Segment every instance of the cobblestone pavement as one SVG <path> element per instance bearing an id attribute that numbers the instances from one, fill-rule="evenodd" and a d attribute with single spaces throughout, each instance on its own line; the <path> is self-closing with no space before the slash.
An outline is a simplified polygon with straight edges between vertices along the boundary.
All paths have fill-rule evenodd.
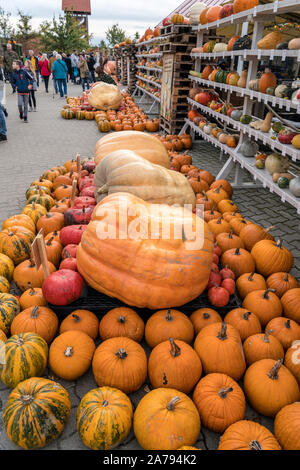
<path id="1" fill-rule="evenodd" d="M 75 156 L 78 151 L 83 156 L 92 156 L 95 143 L 100 136 L 95 123 L 86 121 L 71 121 L 60 119 L 59 112 L 64 101 L 56 96 L 53 101 L 52 95 L 39 91 L 37 96 L 38 112 L 29 114 L 29 125 L 20 122 L 17 111 L 15 96 L 8 96 L 7 103 L 9 114 L 8 123 L 8 143 L 0 145 L 0 155 L 2 162 L 2 171 L 0 175 L 0 223 L 7 217 L 19 212 L 25 205 L 25 191 L 32 181 L 50 167 L 62 163 Z M 281 203 L 280 198 L 264 189 L 247 190 L 238 188 L 234 194 L 234 198 L 244 216 L 264 226 L 276 225 L 275 235 L 284 239 L 286 246 L 292 250 L 295 258 L 294 274 L 300 279 L 299 217 L 293 207 Z M 48 446 L 47 449 L 65 450 L 86 449 L 76 431 L 76 409 L 83 395 L 97 386 L 90 371 L 74 383 L 58 379 L 60 383 L 66 387 L 70 395 L 72 406 L 70 418 L 61 437 Z M 216 175 L 226 160 L 220 161 L 218 151 L 207 143 L 202 142 L 196 146 L 192 153 L 195 163 Z M 10 390 L 0 384 L 0 449 L 19 449 L 7 437 L 3 426 L 2 415 Z M 220 435 L 202 428 L 196 447 L 203 449 L 217 449 Z M 245 417 L 256 421 L 273 430 L 273 420 L 258 415 L 248 405 Z M 148 389 L 150 383 L 146 383 L 140 390 L 130 396 L 135 408 Z M 131 450 L 140 448 L 132 433 L 119 448 Z M 68 94 L 76 96 L 80 93 L 79 87 L 72 86 Z M 149 353 L 145 345 L 145 351 Z"/>

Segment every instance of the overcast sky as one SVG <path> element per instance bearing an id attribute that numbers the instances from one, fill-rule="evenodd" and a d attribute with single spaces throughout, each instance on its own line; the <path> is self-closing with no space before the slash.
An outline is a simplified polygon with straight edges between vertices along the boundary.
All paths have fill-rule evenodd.
<path id="1" fill-rule="evenodd" d="M 92 14 L 89 19 L 90 31 L 94 36 L 93 43 L 98 44 L 101 39 L 105 39 L 105 32 L 109 26 L 117 22 L 132 37 L 137 30 L 142 35 L 147 27 L 153 27 L 178 6 L 182 2 L 179 0 L 132 0 L 128 1 L 120 0 L 91 0 Z M 55 13 L 56 17 L 61 11 L 62 0 L 0 0 L 0 6 L 12 14 L 12 22 L 16 23 L 17 9 L 33 16 L 32 24 L 34 28 L 38 28 L 39 25 L 43 20 L 52 18 Z"/>

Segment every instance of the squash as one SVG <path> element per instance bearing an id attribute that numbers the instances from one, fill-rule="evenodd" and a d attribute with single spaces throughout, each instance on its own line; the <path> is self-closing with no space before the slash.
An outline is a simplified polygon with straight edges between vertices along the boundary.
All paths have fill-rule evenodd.
<path id="1" fill-rule="evenodd" d="M 243 111 L 238 110 L 234 110 L 231 112 L 231 116 L 230 117 L 236 121 L 240 121 L 240 119 L 243 113 L 241 112 Z"/>
<path id="2" fill-rule="evenodd" d="M 253 79 L 255 80 L 250 80 L 248 86 L 248 87 L 250 90 L 259 91 L 260 79 Z"/>
<path id="3" fill-rule="evenodd" d="M 118 86 L 109 84 L 104 82 L 97 82 L 90 91 L 88 95 L 88 99 L 89 105 L 94 108 L 103 110 L 114 109 L 118 109 L 123 101 L 123 97 L 120 90 Z"/>
<path id="4" fill-rule="evenodd" d="M 18 299 L 14 296 L 10 294 L 4 293 L 0 293 L 0 329 L 7 335 L 10 331 L 11 324 L 16 315 L 18 315 L 20 311 L 20 305 Z"/>
<path id="5" fill-rule="evenodd" d="M 276 49 L 277 45 L 283 42 L 284 37 L 282 33 L 278 31 L 274 31 L 272 32 L 267 34 L 267 35 L 257 42 L 257 48 L 260 49 Z"/>
<path id="6" fill-rule="evenodd" d="M 300 149 L 300 134 L 298 134 L 293 138 L 292 143 L 292 144 L 295 148 Z"/>
<path id="7" fill-rule="evenodd" d="M 263 73 L 260 79 L 259 86 L 259 91 L 262 93 L 266 93 L 266 90 L 270 87 L 276 87 L 277 81 L 275 74 L 274 74 L 270 71 L 265 71 L 267 72 Z"/>
<path id="8" fill-rule="evenodd" d="M 247 138 L 245 138 L 240 148 L 240 151 L 243 156 L 248 157 L 254 157 L 257 152 L 258 152 L 259 148 L 258 144 L 255 142 Z"/>
<path id="9" fill-rule="evenodd" d="M 195 25 L 200 23 L 200 16 L 203 11 L 207 8 L 205 4 L 201 2 L 196 2 L 191 8 L 187 16 L 189 18 L 190 22 L 190 24 Z"/>
<path id="10" fill-rule="evenodd" d="M 247 82 L 247 74 L 248 74 L 247 70 L 243 70 L 241 73 L 239 80 L 237 82 L 237 86 L 242 88 L 246 88 Z"/>
<path id="11" fill-rule="evenodd" d="M 95 162 L 97 166 L 104 157 L 117 150 L 130 150 L 136 153 L 141 157 L 155 164 L 158 164 L 166 168 L 170 168 L 170 159 L 166 149 L 161 141 L 155 137 L 147 133 L 138 131 L 121 131 L 123 132 L 111 133 L 101 138 L 97 143 L 95 147 Z"/>
<path id="12" fill-rule="evenodd" d="M 271 128 L 271 124 L 273 116 L 273 114 L 272 112 L 268 112 L 261 126 L 260 127 L 260 131 L 266 133 L 268 133 L 269 132 Z"/>
<path id="13" fill-rule="evenodd" d="M 290 162 L 289 157 L 285 156 L 285 157 L 275 153 L 273 153 L 269 155 L 265 161 L 265 167 L 270 174 L 273 175 L 273 173 L 286 173 L 290 166 Z"/>
<path id="14" fill-rule="evenodd" d="M 299 176 L 291 180 L 289 184 L 289 188 L 292 194 L 296 197 L 300 197 L 300 178 Z"/>
<path id="15" fill-rule="evenodd" d="M 236 35 L 235 35 L 228 41 L 227 50 L 228 51 L 232 51 L 232 48 L 235 42 L 239 39 L 240 39 L 240 36 Z"/>
<path id="16" fill-rule="evenodd" d="M 288 49 L 291 50 L 296 50 L 300 49 L 300 38 L 295 38 L 291 40 L 290 40 L 288 44 Z"/>
<path id="17" fill-rule="evenodd" d="M 197 297 L 205 289 L 209 276 L 212 260 L 213 240 L 205 222 L 195 215 L 185 209 L 161 205 L 159 214 L 154 214 L 152 205 L 128 193 L 115 193 L 107 197 L 96 206 L 92 219 L 82 236 L 81 242 L 77 250 L 77 263 L 78 269 L 89 285 L 107 295 L 118 298 L 128 305 L 155 309 L 181 305 Z M 123 211 L 123 219 L 127 220 L 127 233 L 120 232 L 123 240 L 118 239 L 120 228 L 117 221 L 115 240 L 111 231 L 111 238 L 98 236 L 110 229 L 110 223 L 106 216 L 106 211 L 114 212 L 118 216 L 120 209 L 134 206 L 147 222 L 143 224 L 143 229 L 151 233 L 151 223 L 156 232 L 155 239 L 145 238 L 143 234 L 129 232 L 139 220 L 136 215 L 128 218 L 127 210 Z M 192 225 L 200 224 L 199 228 L 203 227 L 204 235 L 199 241 L 202 246 L 198 248 L 198 244 L 190 230 L 188 234 L 184 232 L 183 225 L 184 219 Z M 168 219 L 173 214 L 176 221 L 176 229 L 174 234 L 174 220 L 170 228 L 171 237 L 162 240 L 163 231 L 163 221 Z M 161 250 L 164 254 L 162 265 Z M 174 266 L 174 258 L 178 260 Z M 147 269 L 142 268 L 147 264 Z M 131 284 L 133 288 L 127 288 Z"/>
<path id="18" fill-rule="evenodd" d="M 222 52 L 227 51 L 227 44 L 225 43 L 219 42 L 221 43 L 216 43 L 214 47 L 213 52 Z"/>
<path id="19" fill-rule="evenodd" d="M 7 256 L 1 253 L 0 254 L 0 276 L 6 277 L 5 278 L 10 282 L 13 276 L 14 268 L 14 264 L 12 260 Z"/>
<path id="20" fill-rule="evenodd" d="M 33 377 L 19 383 L 9 396 L 3 415 L 4 426 L 8 437 L 13 443 L 25 449 L 41 448 L 47 445 L 61 434 L 68 420 L 71 408 L 71 403 L 69 395 L 66 389 L 59 383 L 43 378 Z"/>
<path id="21" fill-rule="evenodd" d="M 195 205 L 195 196 L 189 181 L 179 172 L 167 169 L 159 165 L 155 165 L 139 156 L 134 152 L 127 150 L 120 150 L 107 155 L 96 168 L 95 179 L 95 197 L 98 202 L 110 194 L 121 192 L 131 193 L 144 200 L 158 204 L 166 204 L 170 205 L 177 204 L 181 205 L 190 204 L 193 208 Z"/>
<path id="22" fill-rule="evenodd" d="M 251 38 L 247 35 L 244 36 L 236 40 L 233 45 L 232 48 L 233 51 L 238 50 L 250 49 L 251 47 L 252 42 Z"/>
<path id="23" fill-rule="evenodd" d="M 282 85 L 278 85 L 275 89 L 275 96 L 280 98 L 284 98 L 286 95 L 287 97 L 286 93 L 288 89 L 288 86 L 281 84 Z"/>
<path id="24" fill-rule="evenodd" d="M 221 437 L 219 442 L 218 451 L 235 450 L 257 451 L 262 450 L 281 450 L 279 443 L 273 434 L 264 426 L 256 422 L 247 419 L 236 422 L 229 426 Z"/>

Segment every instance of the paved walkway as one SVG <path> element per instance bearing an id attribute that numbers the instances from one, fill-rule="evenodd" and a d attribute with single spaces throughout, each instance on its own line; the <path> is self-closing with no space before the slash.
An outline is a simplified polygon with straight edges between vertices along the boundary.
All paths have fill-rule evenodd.
<path id="1" fill-rule="evenodd" d="M 8 143 L 0 145 L 1 168 L 0 179 L 0 223 L 6 218 L 21 211 L 25 204 L 25 191 L 32 181 L 38 177 L 48 168 L 60 164 L 73 157 L 79 152 L 83 156 L 91 156 L 96 142 L 101 136 L 94 121 L 63 120 L 58 113 L 65 101 L 39 90 L 37 95 L 38 113 L 29 113 L 29 124 L 25 124 L 19 120 L 15 95 L 8 95 L 7 104 L 9 114 L 8 123 Z M 295 268 L 292 272 L 300 279 L 300 267 L 299 218 L 292 206 L 281 204 L 280 198 L 263 189 L 253 190 L 235 190 L 234 198 L 244 216 L 264 226 L 278 225 L 274 235 L 282 237 L 295 256 Z M 78 436 L 76 429 L 76 411 L 81 398 L 90 390 L 97 386 L 90 371 L 74 383 L 58 380 L 69 392 L 72 404 L 71 416 L 61 437 L 45 449 L 63 449 L 67 450 L 86 449 Z M 191 152 L 195 163 L 216 175 L 224 162 L 219 160 L 219 154 L 213 146 L 203 142 Z M 8 440 L 3 427 L 2 414 L 10 391 L 0 383 L 0 449 L 19 449 Z M 217 449 L 220 435 L 203 428 L 196 446 L 205 449 Z M 273 430 L 273 420 L 257 415 L 248 405 L 245 418 L 255 420 Z M 131 450 L 140 448 L 132 433 L 119 449 Z M 146 384 L 130 397 L 135 408 L 142 396 L 146 394 Z M 77 96 L 81 91 L 79 86 L 70 86 L 69 95 Z"/>

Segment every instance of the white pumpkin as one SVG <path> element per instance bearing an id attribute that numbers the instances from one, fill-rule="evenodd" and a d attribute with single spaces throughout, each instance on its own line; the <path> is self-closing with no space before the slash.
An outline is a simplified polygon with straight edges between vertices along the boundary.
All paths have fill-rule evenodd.
<path id="1" fill-rule="evenodd" d="M 214 47 L 213 52 L 222 52 L 227 51 L 227 44 L 220 42 L 221 43 L 216 43 Z"/>
<path id="2" fill-rule="evenodd" d="M 191 8 L 187 16 L 189 19 L 191 24 L 199 24 L 200 20 L 200 16 L 203 10 L 207 8 L 207 7 L 208 6 L 201 2 L 196 2 Z"/>
<path id="3" fill-rule="evenodd" d="M 205 125 L 203 128 L 204 133 L 208 135 L 210 135 L 212 133 L 213 127 L 210 125 Z"/>
<path id="4" fill-rule="evenodd" d="M 99 82 L 93 87 L 88 95 L 88 101 L 89 105 L 95 108 L 100 110 L 117 109 L 119 108 L 122 102 L 123 98 L 121 93 L 119 87 L 114 85 L 103 82 Z"/>
<path id="5" fill-rule="evenodd" d="M 291 40 L 290 40 L 288 45 L 288 49 L 293 50 L 295 50 L 300 49 L 300 38 L 295 38 Z"/>
<path id="6" fill-rule="evenodd" d="M 283 173 L 287 172 L 290 166 L 290 162 L 289 157 L 280 155 L 275 153 L 273 153 L 269 155 L 265 161 L 265 167 L 270 174 L 277 173 Z"/>
<path id="7" fill-rule="evenodd" d="M 243 156 L 248 157 L 254 157 L 257 152 L 258 152 L 259 148 L 258 144 L 256 142 L 249 140 L 251 139 L 246 138 L 242 144 L 240 148 L 240 152 L 241 152 Z"/>
<path id="8" fill-rule="evenodd" d="M 297 177 L 292 179 L 289 184 L 289 188 L 292 194 L 296 197 L 300 198 L 300 178 L 299 176 Z"/>
<path id="9" fill-rule="evenodd" d="M 285 97 L 288 90 L 288 87 L 286 85 L 282 84 L 280 85 L 278 85 L 275 89 L 275 96 L 280 98 L 284 98 Z"/>

